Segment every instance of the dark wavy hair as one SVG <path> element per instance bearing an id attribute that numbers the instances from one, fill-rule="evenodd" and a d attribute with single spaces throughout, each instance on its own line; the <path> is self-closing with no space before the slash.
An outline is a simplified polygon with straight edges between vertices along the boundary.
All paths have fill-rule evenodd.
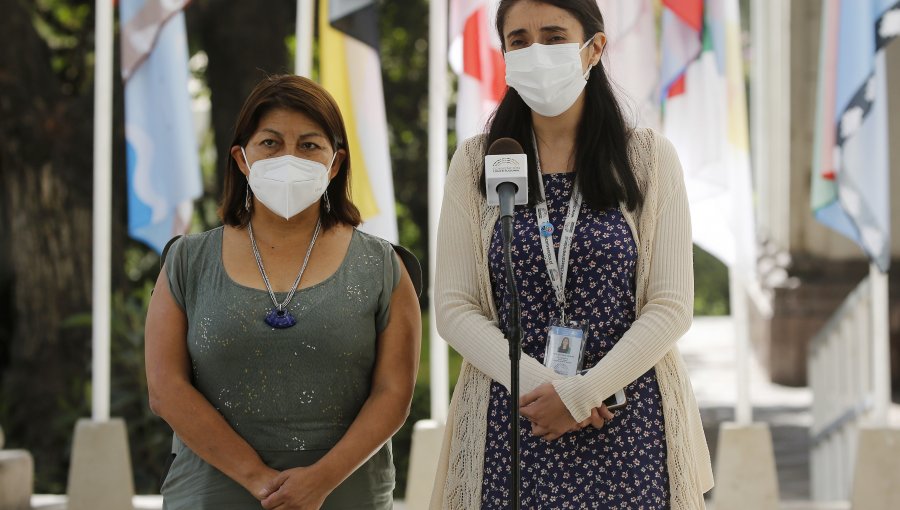
<path id="1" fill-rule="evenodd" d="M 628 156 L 628 145 L 631 133 L 601 62 L 591 69 L 585 89 L 584 111 L 577 132 L 575 146 L 575 166 L 579 186 L 586 204 L 596 209 L 615 207 L 622 203 L 632 210 L 642 204 L 643 198 Z M 488 120 L 485 154 L 494 141 L 506 137 L 514 138 L 521 144 L 528 158 L 529 172 L 529 208 L 543 200 L 539 195 L 537 181 L 539 177 L 536 162 L 537 153 L 532 141 L 532 126 L 531 109 L 513 88 L 507 87 L 504 97 Z M 599 32 L 604 32 L 604 22 L 596 0 L 537 0 L 566 10 L 580 22 L 586 39 Z M 503 27 L 508 10 L 520 0 L 500 0 L 495 25 L 501 41 L 502 50 L 506 51 Z M 482 169 L 482 192 L 484 193 L 484 173 Z"/>
<path id="2" fill-rule="evenodd" d="M 260 119 L 267 113 L 275 109 L 288 109 L 304 114 L 321 127 L 331 143 L 334 150 L 345 149 L 346 155 L 339 170 L 327 187 L 331 208 L 330 212 L 325 209 L 324 200 L 320 199 L 320 214 L 323 228 L 327 229 L 339 223 L 356 226 L 361 222 L 360 212 L 351 200 L 350 178 L 351 166 L 350 153 L 345 126 L 339 107 L 331 95 L 317 83 L 304 77 L 292 75 L 274 75 L 263 79 L 248 96 L 237 119 L 230 148 L 236 145 L 245 146 L 258 127 Z M 219 213 L 224 224 L 240 228 L 247 227 L 252 212 L 245 210 L 245 196 L 249 183 L 229 152 Z"/>

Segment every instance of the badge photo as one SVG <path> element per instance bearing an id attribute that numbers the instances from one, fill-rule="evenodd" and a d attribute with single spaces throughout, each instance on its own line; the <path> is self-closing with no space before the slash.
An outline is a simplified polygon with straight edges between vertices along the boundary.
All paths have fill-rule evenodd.
<path id="1" fill-rule="evenodd" d="M 568 326 L 553 326 L 549 328 L 545 354 L 545 364 L 559 374 L 567 377 L 576 375 L 582 367 L 585 338 L 585 331 L 576 323 Z"/>

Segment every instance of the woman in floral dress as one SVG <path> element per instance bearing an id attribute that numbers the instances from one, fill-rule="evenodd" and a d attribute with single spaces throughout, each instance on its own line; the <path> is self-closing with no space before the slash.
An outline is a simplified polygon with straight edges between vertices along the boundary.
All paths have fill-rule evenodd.
<path id="1" fill-rule="evenodd" d="M 649 130 L 628 128 L 600 61 L 606 42 L 602 17 L 594 0 L 502 0 L 495 20 L 506 60 L 507 91 L 489 123 L 486 134 L 462 142 L 453 159 L 447 181 L 439 231 L 435 300 L 439 332 L 465 359 L 451 410 L 431 508 L 508 508 L 510 503 L 509 400 L 509 361 L 505 336 L 510 329 L 510 283 L 506 278 L 497 208 L 486 205 L 483 171 L 486 149 L 497 139 L 510 137 L 522 144 L 529 163 L 529 204 L 516 207 L 511 250 L 515 283 L 521 303 L 522 348 L 520 409 L 521 508 L 703 509 L 703 493 L 713 486 L 709 456 L 692 390 L 675 344 L 691 323 L 693 299 L 692 249 L 689 212 L 680 164 L 669 140 Z M 583 349 L 583 372 L 569 377 L 558 374 L 544 354 L 557 356 L 558 349 L 547 347 L 551 330 L 574 323 L 583 328 L 583 341 L 570 341 L 570 350 Z M 603 400 L 624 387 L 628 404 L 614 413 L 604 407 Z"/>

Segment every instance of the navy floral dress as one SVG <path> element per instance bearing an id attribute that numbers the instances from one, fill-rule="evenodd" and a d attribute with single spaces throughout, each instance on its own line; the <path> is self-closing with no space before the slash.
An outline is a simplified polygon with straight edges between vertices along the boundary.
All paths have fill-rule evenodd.
<path id="1" fill-rule="evenodd" d="M 628 405 L 600 430 L 590 427 L 566 434 L 552 443 L 531 435 L 531 422 L 521 417 L 521 508 L 526 509 L 669 509 L 669 495 L 663 412 L 655 371 L 652 369 L 626 388 Z M 634 322 L 636 247 L 629 227 L 618 207 L 600 211 L 583 204 L 570 255 L 569 275 L 566 282 L 567 316 L 590 325 L 583 367 L 592 368 L 613 346 Z M 548 326 L 559 318 L 559 312 L 544 261 L 533 208 L 519 207 L 516 214 L 512 255 L 521 305 L 524 353 L 543 362 Z M 482 509 L 503 509 L 509 506 L 509 452 L 508 391 L 494 381 L 491 386 L 482 489 Z M 575 178 L 574 172 L 543 175 L 550 219 L 555 227 L 553 237 L 556 253 Z M 506 333 L 510 313 L 499 225 L 499 221 L 493 234 L 489 255 L 491 281 L 502 330 Z"/>

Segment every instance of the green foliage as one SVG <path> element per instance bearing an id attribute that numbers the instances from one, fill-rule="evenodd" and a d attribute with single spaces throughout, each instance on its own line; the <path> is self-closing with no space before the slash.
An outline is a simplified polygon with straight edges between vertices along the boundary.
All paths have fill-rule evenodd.
<path id="1" fill-rule="evenodd" d="M 84 37 L 93 21 L 93 2 L 87 1 L 57 0 L 36 0 L 30 4 L 34 26 L 51 51 L 51 63 L 54 71 L 64 85 L 63 90 L 73 96 L 88 93 L 92 85 L 93 69 L 93 38 Z"/>
<path id="2" fill-rule="evenodd" d="M 427 242 L 428 220 L 427 194 L 428 108 L 427 100 L 428 78 L 428 2 L 424 0 L 412 0 L 401 2 L 383 2 L 380 6 L 381 58 L 390 150 L 401 242 L 420 258 L 427 279 Z"/>
<path id="3" fill-rule="evenodd" d="M 408 247 L 419 260 L 424 270 L 428 263 L 426 248 L 427 242 L 424 234 L 415 220 L 409 207 L 402 203 L 398 202 L 394 205 L 397 217 L 399 241 L 401 245 Z"/>
<path id="4" fill-rule="evenodd" d="M 136 493 L 157 493 L 167 452 L 170 448 L 172 433 L 168 426 L 150 411 L 144 359 L 144 327 L 147 308 L 154 282 L 148 273 L 141 274 L 139 266 L 147 264 L 146 259 L 152 259 L 152 268 L 156 267 L 158 257 L 144 248 L 134 246 L 127 250 L 126 270 L 131 274 L 140 274 L 139 284 L 132 291 L 115 290 L 112 296 L 111 309 L 111 363 L 110 416 L 124 418 L 127 428 Z M 82 403 L 73 407 L 72 402 L 91 402 L 91 386 L 86 374 L 85 379 L 69 386 L 75 394 L 60 399 L 52 430 L 66 437 L 72 433 L 74 423 L 88 414 Z M 36 481 L 37 492 L 65 493 L 64 478 L 50 470 L 50 475 Z M 79 314 L 66 319 L 63 327 L 91 329 L 92 321 L 91 314 Z"/>
<path id="5" fill-rule="evenodd" d="M 396 473 L 396 484 L 393 497 L 401 499 L 405 497 L 408 476 L 412 434 L 415 423 L 421 420 L 428 419 L 430 411 L 430 397 L 428 384 L 418 380 L 414 389 L 414 393 L 409 416 L 405 423 L 392 439 L 394 462 Z"/>
<path id="6" fill-rule="evenodd" d="M 56 395 L 53 413 L 46 417 L 46 421 L 39 425 L 46 435 L 46 444 L 62 445 L 63 451 L 60 455 L 45 456 L 44 445 L 39 445 L 34 453 L 36 466 L 35 481 L 35 491 L 54 494 L 65 493 L 68 470 L 68 463 L 66 459 L 70 459 L 74 427 L 77 420 L 90 415 L 90 376 L 86 369 L 83 373 L 72 376 L 64 390 Z M 2 416 L 15 417 L 14 410 L 2 410 Z M 28 448 L 32 445 L 8 444 L 7 448 Z M 41 461 L 53 463 L 48 465 L 39 465 Z M 11 423 L 18 428 L 22 423 Z M 18 439 L 10 436 L 11 440 Z M 60 458 L 65 460 L 59 463 Z"/>
<path id="7" fill-rule="evenodd" d="M 171 429 L 159 418 L 152 413 L 149 407 L 147 382 L 144 360 L 144 327 L 147 309 L 153 287 L 152 280 L 145 279 L 141 285 L 129 293 L 115 292 L 112 302 L 113 315 L 112 326 L 111 357 L 113 370 L 111 377 L 111 415 L 123 418 L 126 422 L 136 490 L 140 493 L 157 493 L 164 463 L 171 446 Z"/>
<path id="8" fill-rule="evenodd" d="M 694 252 L 695 297 L 694 306 L 694 314 L 698 316 L 719 315 L 726 315 L 730 314 L 729 301 L 729 283 L 728 268 L 720 261 L 707 252 L 695 245 Z"/>
<path id="9" fill-rule="evenodd" d="M 414 425 L 418 421 L 430 418 L 430 368 L 429 364 L 430 354 L 430 343 L 429 339 L 430 323 L 430 315 L 424 311 L 422 318 L 422 347 L 418 374 L 409 416 L 405 423 L 392 440 L 396 472 L 396 485 L 394 493 L 396 498 L 403 498 L 405 494 L 408 474 L 412 434 Z M 450 348 L 449 355 L 449 389 L 451 394 L 457 380 L 462 361 L 462 357 Z"/>

